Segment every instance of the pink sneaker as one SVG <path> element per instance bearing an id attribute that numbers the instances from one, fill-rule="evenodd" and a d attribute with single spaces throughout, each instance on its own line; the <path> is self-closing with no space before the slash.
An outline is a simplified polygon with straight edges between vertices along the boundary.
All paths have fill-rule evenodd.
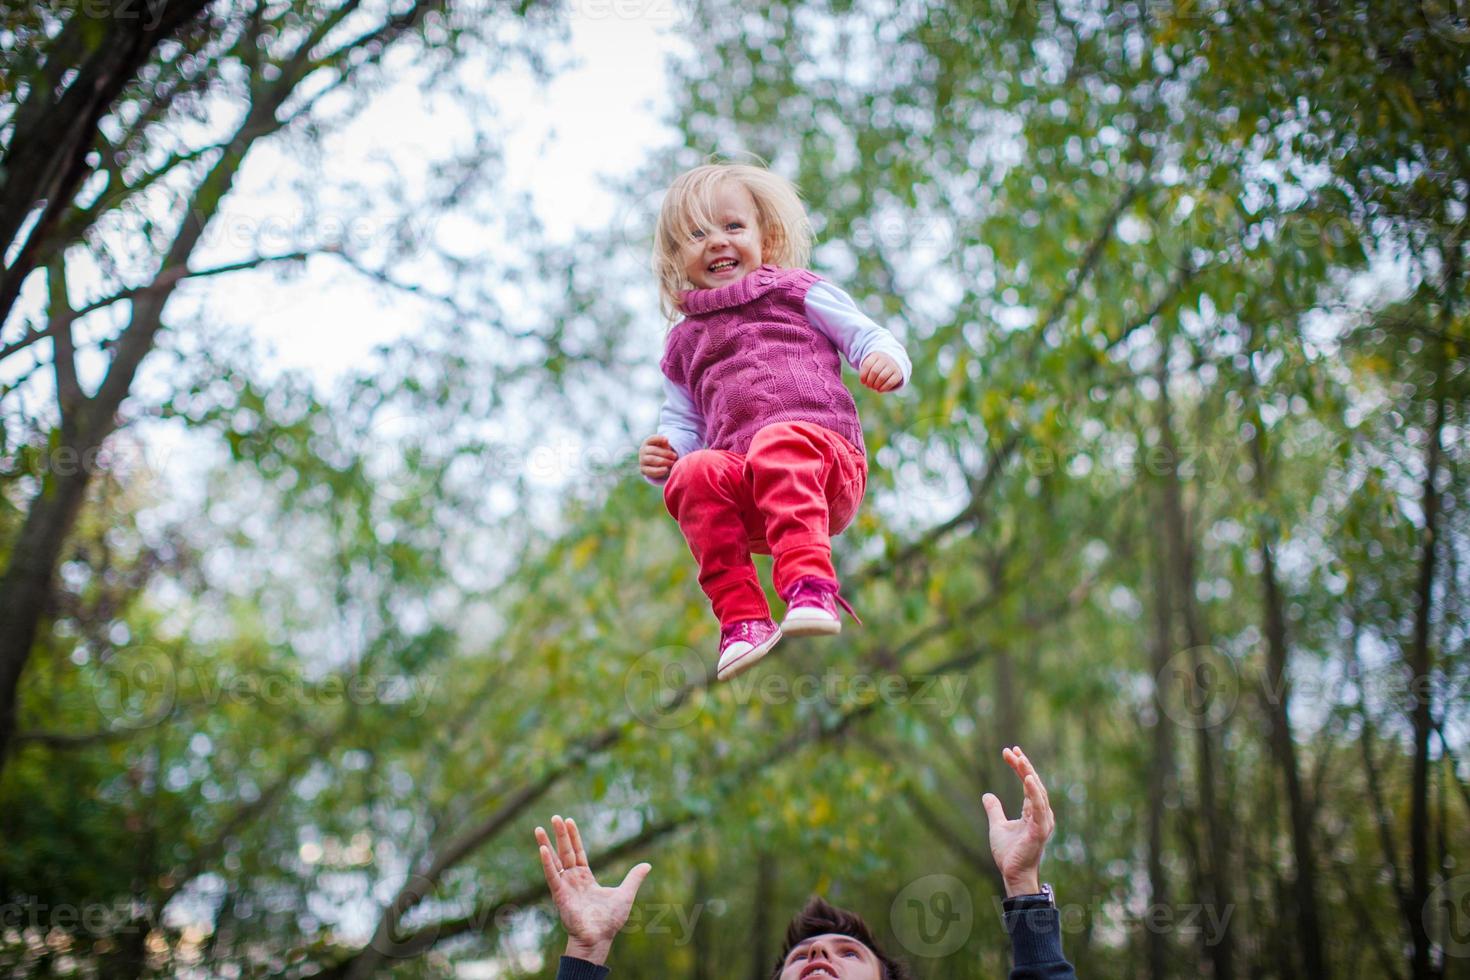
<path id="1" fill-rule="evenodd" d="M 770 618 L 757 620 L 744 620 L 721 627 L 720 655 L 717 667 L 717 680 L 725 680 L 753 666 L 777 644 L 782 635 L 781 630 Z"/>
<path id="2" fill-rule="evenodd" d="M 784 634 L 792 636 L 836 635 L 842 630 L 837 610 L 839 603 L 860 625 L 861 623 L 850 605 L 839 595 L 839 585 L 836 581 L 808 576 L 799 579 L 789 587 L 785 596 L 788 606 L 781 628 Z"/>

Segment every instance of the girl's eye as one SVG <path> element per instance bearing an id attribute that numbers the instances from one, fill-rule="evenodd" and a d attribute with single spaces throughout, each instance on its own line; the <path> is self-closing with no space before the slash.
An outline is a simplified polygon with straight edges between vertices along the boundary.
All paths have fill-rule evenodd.
<path id="1" fill-rule="evenodd" d="M 855 949 L 850 948 L 844 951 L 844 955 L 855 957 L 859 955 Z"/>
<path id="2" fill-rule="evenodd" d="M 737 230 L 742 229 L 743 225 L 737 222 L 732 222 L 726 226 L 728 230 Z"/>
<path id="3" fill-rule="evenodd" d="M 701 240 L 705 235 L 703 230 L 696 229 L 690 233 L 690 238 L 693 240 Z"/>

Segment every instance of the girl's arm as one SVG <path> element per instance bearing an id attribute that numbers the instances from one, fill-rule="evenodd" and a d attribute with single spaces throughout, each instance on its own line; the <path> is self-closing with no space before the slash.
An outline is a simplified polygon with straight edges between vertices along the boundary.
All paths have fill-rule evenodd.
<path id="1" fill-rule="evenodd" d="M 887 354 L 897 362 L 902 372 L 903 383 L 907 384 L 913 367 L 902 346 L 892 333 L 864 314 L 846 292 L 825 281 L 818 281 L 809 288 L 804 302 L 808 320 L 833 343 L 852 367 L 857 370 L 868 355 L 876 352 Z"/>

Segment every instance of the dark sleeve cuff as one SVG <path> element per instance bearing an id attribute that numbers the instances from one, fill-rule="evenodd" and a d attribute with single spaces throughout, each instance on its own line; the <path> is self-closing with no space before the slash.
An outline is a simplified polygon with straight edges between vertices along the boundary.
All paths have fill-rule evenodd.
<path id="1" fill-rule="evenodd" d="M 1021 967 L 1066 963 L 1061 944 L 1059 911 L 1047 902 L 1007 899 L 1004 903 L 1004 925 L 1011 938 L 1014 966 Z"/>
<path id="2" fill-rule="evenodd" d="M 560 960 L 557 976 L 557 980 L 602 980 L 609 975 L 611 969 L 604 965 L 597 965 L 587 961 L 563 955 Z"/>

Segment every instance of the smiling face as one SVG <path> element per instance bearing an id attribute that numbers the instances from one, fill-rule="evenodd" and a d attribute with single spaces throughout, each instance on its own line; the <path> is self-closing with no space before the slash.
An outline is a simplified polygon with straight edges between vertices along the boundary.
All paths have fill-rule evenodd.
<path id="1" fill-rule="evenodd" d="M 686 279 L 696 288 L 710 289 L 736 282 L 762 265 L 762 235 L 756 203 L 750 192 L 737 180 L 726 179 L 715 188 L 711 202 L 713 227 L 699 227 L 691 230 L 681 249 L 681 258 Z"/>
<path id="2" fill-rule="evenodd" d="M 862 942 L 849 936 L 833 933 L 827 933 L 803 940 L 791 949 L 783 962 L 779 980 L 806 980 L 810 977 L 831 977 L 840 980 L 883 980 L 883 967 L 876 955 Z"/>

